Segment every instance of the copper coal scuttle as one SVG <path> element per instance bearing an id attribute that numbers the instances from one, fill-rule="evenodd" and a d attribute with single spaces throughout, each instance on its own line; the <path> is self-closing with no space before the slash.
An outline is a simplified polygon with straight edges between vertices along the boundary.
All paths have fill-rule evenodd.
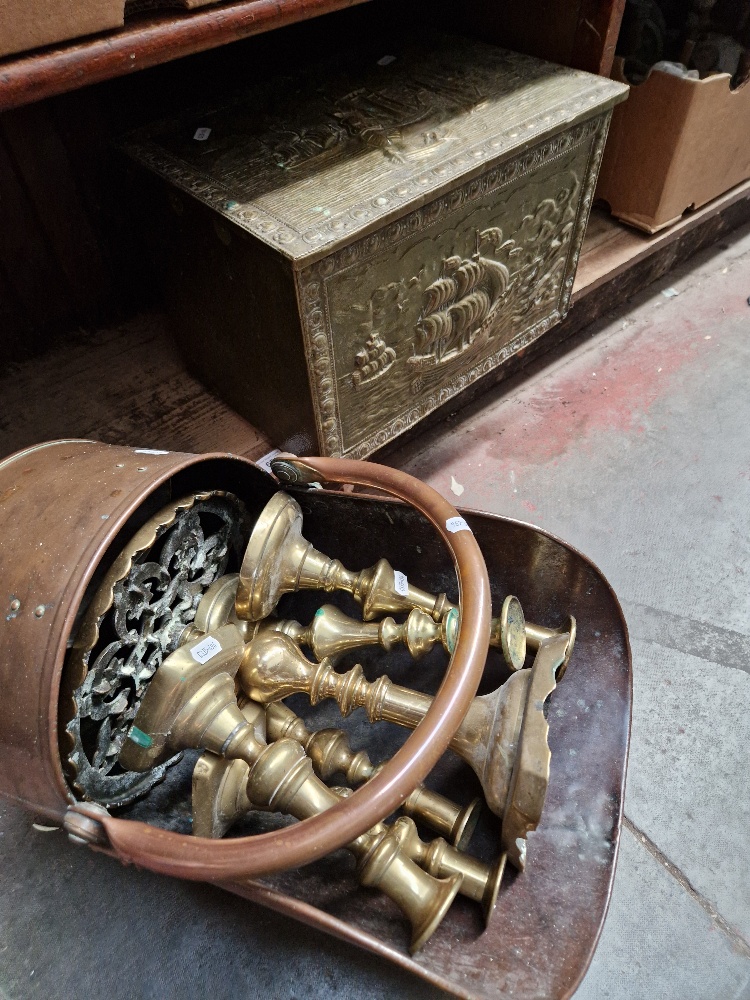
<path id="1" fill-rule="evenodd" d="M 605 915 L 616 860 L 629 730 L 631 656 L 617 599 L 598 570 L 574 549 L 537 528 L 495 515 L 457 511 L 433 489 L 396 470 L 364 462 L 278 456 L 270 476 L 251 462 L 226 454 L 199 456 L 59 440 L 25 450 L 0 463 L 4 526 L 0 542 L 0 572 L 7 605 L 0 620 L 0 793 L 63 825 L 72 841 L 156 872 L 219 884 L 384 956 L 459 996 L 569 997 L 586 971 Z"/>

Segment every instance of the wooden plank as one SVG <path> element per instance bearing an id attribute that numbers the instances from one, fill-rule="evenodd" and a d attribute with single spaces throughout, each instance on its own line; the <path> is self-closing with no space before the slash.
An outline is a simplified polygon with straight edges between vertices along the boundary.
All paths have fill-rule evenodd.
<path id="1" fill-rule="evenodd" d="M 666 248 L 689 247 L 693 243 L 686 238 L 694 230 L 698 231 L 697 241 L 706 246 L 706 233 L 713 233 L 714 229 L 724 230 L 732 227 L 722 225 L 722 219 L 741 218 L 744 204 L 750 203 L 750 181 L 746 181 L 695 212 L 688 213 L 675 225 L 652 236 L 619 222 L 603 209 L 593 210 L 580 258 L 573 293 L 573 303 L 604 285 L 608 285 L 638 263 L 662 253 Z"/>
<path id="2" fill-rule="evenodd" d="M 287 25 L 367 2 L 367 0 L 244 0 L 240 2 L 222 4 L 186 13 L 153 14 L 139 17 L 120 30 L 0 62 L 0 111 L 11 109 L 84 86 L 110 79 L 216 47 Z"/>
<path id="3" fill-rule="evenodd" d="M 54 347 L 42 357 L 17 365 L 0 376 L 0 456 L 40 441 L 60 437 L 91 438 L 111 443 L 197 452 L 223 450 L 258 458 L 272 447 L 263 436 L 189 375 L 167 331 L 162 313 L 153 313 L 91 335 L 79 334 Z"/>
<path id="4" fill-rule="evenodd" d="M 109 277 L 104 266 L 97 238 L 91 227 L 79 196 L 65 147 L 51 117 L 48 104 L 40 104 L 7 113 L 2 119 L 5 136 L 17 169 L 20 174 L 56 268 L 68 286 L 71 301 L 75 304 L 76 319 L 93 319 L 97 302 L 109 292 Z"/>
<path id="5" fill-rule="evenodd" d="M 556 0 L 466 0 L 462 6 L 460 30 L 470 32 L 473 36 L 489 42 L 555 62 L 568 65 L 573 49 L 583 0 L 567 0 L 563 4 Z M 438 5 L 439 13 L 433 17 L 433 23 L 453 23 L 456 15 L 455 3 L 443 0 Z"/>
<path id="6" fill-rule="evenodd" d="M 616 46 L 626 2 L 626 0 L 583 0 L 579 14 L 579 18 L 569 64 L 579 69 L 606 76 L 610 75 L 614 59 Z"/>
<path id="7" fill-rule="evenodd" d="M 616 44 L 626 0 L 567 0 L 563 4 L 556 0 L 464 0 L 461 16 L 461 28 L 484 40 L 582 70 L 608 76 L 612 67 Z M 435 20 L 448 20 L 455 16 L 455 5 L 441 0 Z"/>

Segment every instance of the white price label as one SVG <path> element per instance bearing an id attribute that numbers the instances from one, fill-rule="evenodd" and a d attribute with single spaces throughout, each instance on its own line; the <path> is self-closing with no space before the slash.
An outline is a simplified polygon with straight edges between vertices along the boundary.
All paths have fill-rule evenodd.
<path id="1" fill-rule="evenodd" d="M 198 128 L 194 134 L 194 140 L 199 141 L 206 141 L 209 137 L 211 133 L 211 128 L 203 127 Z"/>
<path id="2" fill-rule="evenodd" d="M 191 649 L 191 655 L 196 662 L 203 664 L 210 660 L 222 650 L 220 643 L 213 637 L 209 636 Z"/>
<path id="3" fill-rule="evenodd" d="M 450 518 L 446 521 L 446 528 L 451 533 L 456 533 L 464 530 L 469 531 L 471 530 L 464 518 L 458 516 Z"/>
<path id="4" fill-rule="evenodd" d="M 402 596 L 406 596 L 408 593 L 408 580 L 406 574 L 400 571 L 396 570 L 394 572 L 394 585 L 397 593 Z"/>
<path id="5" fill-rule="evenodd" d="M 170 453 L 166 450 L 144 449 L 134 449 L 134 454 L 155 455 L 166 455 Z"/>
<path id="6" fill-rule="evenodd" d="M 261 457 L 255 460 L 255 464 L 268 473 L 272 473 L 271 463 L 274 458 L 281 453 L 281 450 L 277 448 L 270 451 Z"/>

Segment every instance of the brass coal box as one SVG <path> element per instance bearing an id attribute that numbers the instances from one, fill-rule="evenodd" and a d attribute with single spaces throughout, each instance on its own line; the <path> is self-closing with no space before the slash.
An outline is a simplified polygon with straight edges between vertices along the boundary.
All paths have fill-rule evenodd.
<path id="1" fill-rule="evenodd" d="M 352 58 L 263 83 L 217 107 L 200 109 L 148 127 L 125 139 L 126 152 L 161 178 L 142 185 L 155 237 L 155 254 L 179 340 L 196 374 L 283 448 L 332 456 L 365 458 L 542 335 L 566 314 L 612 108 L 628 91 L 622 84 L 465 39 L 440 36 L 421 48 L 405 47 L 383 57 Z"/>

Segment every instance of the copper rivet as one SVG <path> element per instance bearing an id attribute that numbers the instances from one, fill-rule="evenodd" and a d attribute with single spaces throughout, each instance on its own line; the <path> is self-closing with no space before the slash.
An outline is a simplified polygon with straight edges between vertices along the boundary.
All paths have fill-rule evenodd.
<path id="1" fill-rule="evenodd" d="M 18 611 L 21 606 L 20 600 L 16 598 L 11 601 L 10 606 L 10 611 Z"/>
<path id="2" fill-rule="evenodd" d="M 138 467 L 136 471 L 141 472 L 147 471 L 147 467 Z"/>
<path id="3" fill-rule="evenodd" d="M 117 463 L 115 467 L 118 468 L 124 468 L 126 464 L 122 463 Z"/>
<path id="4" fill-rule="evenodd" d="M 41 604 L 34 609 L 34 615 L 39 618 L 43 616 L 45 612 L 45 605 Z"/>

